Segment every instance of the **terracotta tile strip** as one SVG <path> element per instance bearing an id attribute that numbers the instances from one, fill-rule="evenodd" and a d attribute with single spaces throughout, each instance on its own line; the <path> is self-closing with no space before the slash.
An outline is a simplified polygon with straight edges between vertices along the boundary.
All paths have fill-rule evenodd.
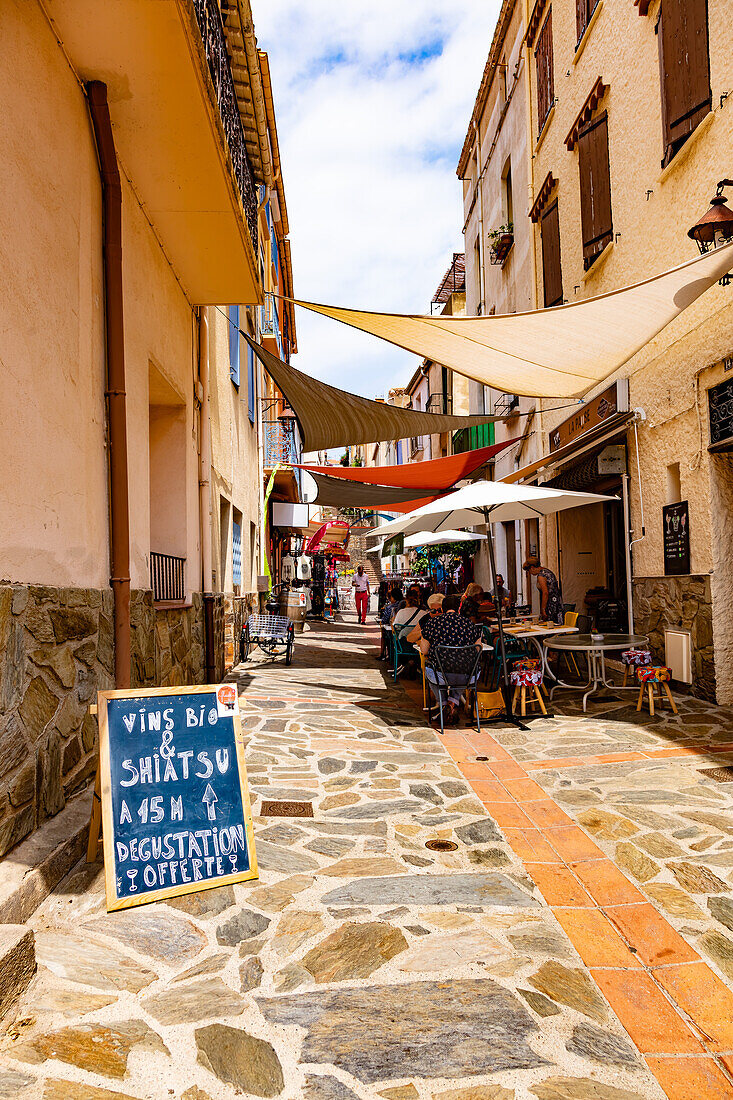
<path id="1" fill-rule="evenodd" d="M 689 744 L 667 749 L 532 761 L 522 767 L 485 732 L 479 735 L 445 736 L 443 740 L 449 755 L 460 752 L 475 759 L 456 761 L 460 771 L 504 833 L 510 847 L 520 859 L 627 1032 L 646 1059 L 647 1064 L 670 1100 L 732 1100 L 733 1057 L 715 1059 L 716 1051 L 733 1051 L 733 994 L 657 910 L 604 853 L 527 774 L 531 770 L 693 755 L 730 751 L 733 744 L 703 747 L 691 754 Z M 490 757 L 486 763 L 475 762 L 476 754 Z"/>
<path id="2" fill-rule="evenodd" d="M 551 769 L 591 766 L 648 759 L 652 760 L 657 759 L 688 757 L 704 758 L 710 755 L 733 754 L 733 742 L 714 745 L 710 745 L 687 741 L 675 746 L 662 749 L 653 749 L 612 753 L 574 757 L 539 759 L 523 762 L 527 772 Z"/>

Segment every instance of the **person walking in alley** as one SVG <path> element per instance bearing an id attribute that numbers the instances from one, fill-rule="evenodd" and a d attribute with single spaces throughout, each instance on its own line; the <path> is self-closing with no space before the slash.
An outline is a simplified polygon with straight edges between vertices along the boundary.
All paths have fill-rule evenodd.
<path id="1" fill-rule="evenodd" d="M 366 622 L 366 618 L 369 607 L 370 595 L 370 585 L 369 580 L 364 571 L 363 565 L 360 564 L 357 569 L 352 581 L 352 586 L 355 590 L 355 597 L 356 607 L 359 621 L 363 626 Z"/>
<path id="2" fill-rule="evenodd" d="M 564 618 L 562 601 L 557 576 L 548 568 L 542 567 L 540 560 L 537 556 L 531 556 L 523 563 L 523 571 L 529 576 L 535 576 L 540 599 L 540 620 L 561 624 Z"/>

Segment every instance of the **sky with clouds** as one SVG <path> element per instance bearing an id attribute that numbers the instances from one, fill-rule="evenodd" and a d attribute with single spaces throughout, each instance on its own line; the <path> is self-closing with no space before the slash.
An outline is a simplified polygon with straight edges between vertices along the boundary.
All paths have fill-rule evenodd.
<path id="1" fill-rule="evenodd" d="M 461 185 L 454 174 L 497 18 L 500 0 L 369 0 L 251 0 L 258 42 L 269 54 L 290 228 L 296 296 L 315 301 L 394 312 L 430 313 L 430 300 L 455 251 L 463 251 Z M 297 309 L 299 370 L 367 397 L 383 396 L 390 387 L 407 383 L 418 362 L 417 357 L 333 321 Z"/>

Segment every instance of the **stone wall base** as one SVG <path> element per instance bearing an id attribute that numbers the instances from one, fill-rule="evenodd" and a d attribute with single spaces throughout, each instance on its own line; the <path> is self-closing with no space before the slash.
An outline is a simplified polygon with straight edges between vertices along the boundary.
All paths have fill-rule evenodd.
<path id="1" fill-rule="evenodd" d="M 97 764 L 97 722 L 87 711 L 99 691 L 114 687 L 113 600 L 111 590 L 82 589 L 0 583 L 0 858 L 59 810 L 94 777 Z M 134 590 L 131 594 L 131 680 L 133 687 L 180 686 L 205 683 L 203 596 L 194 592 L 189 606 L 156 607 L 150 590 Z M 219 668 L 224 669 L 224 597 L 220 597 L 220 630 L 216 632 Z"/>
<path id="2" fill-rule="evenodd" d="M 713 645 L 712 618 L 713 614 L 710 578 L 707 574 L 677 577 L 634 578 L 633 585 L 635 631 L 647 635 L 654 660 L 663 663 L 665 655 L 664 627 L 677 627 L 692 631 L 693 684 L 689 685 L 675 684 L 676 690 L 716 702 L 715 658 Z"/>

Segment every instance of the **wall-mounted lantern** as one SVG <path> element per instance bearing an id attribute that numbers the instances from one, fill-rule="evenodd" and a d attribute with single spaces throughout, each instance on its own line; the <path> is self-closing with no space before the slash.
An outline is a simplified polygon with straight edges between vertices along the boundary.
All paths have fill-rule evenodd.
<path id="1" fill-rule="evenodd" d="M 703 215 L 688 231 L 688 236 L 696 242 L 701 253 L 706 253 L 711 250 L 733 241 L 733 211 L 728 207 L 726 198 L 723 194 L 724 187 L 733 187 L 733 180 L 725 179 L 718 183 L 715 196 L 711 199 L 709 208 Z M 721 285 L 728 285 L 731 281 L 731 275 L 725 275 L 720 281 Z"/>

